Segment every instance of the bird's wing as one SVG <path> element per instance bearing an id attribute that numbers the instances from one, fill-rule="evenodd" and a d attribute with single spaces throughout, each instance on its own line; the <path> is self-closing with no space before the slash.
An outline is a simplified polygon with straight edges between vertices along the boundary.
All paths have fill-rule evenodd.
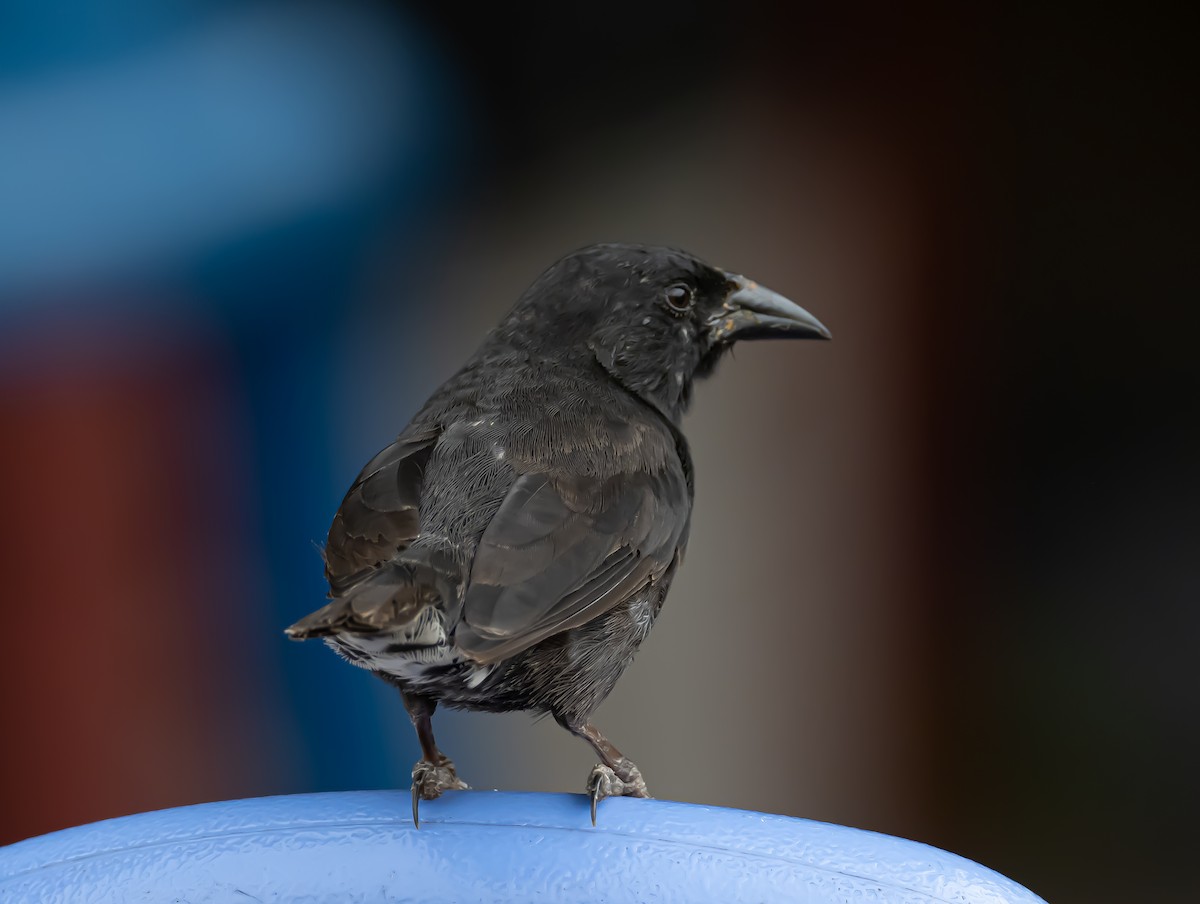
<path id="1" fill-rule="evenodd" d="M 423 472 L 439 435 L 434 428 L 410 428 L 366 465 L 347 493 L 332 523 L 325 546 L 326 576 L 335 595 L 347 589 L 408 545 L 419 533 L 419 509 Z"/>
<path id="2" fill-rule="evenodd" d="M 543 473 L 527 473 L 517 479 L 483 535 L 474 558 L 455 643 L 464 652 L 483 664 L 507 658 L 551 635 L 586 622 L 623 601 L 631 593 L 660 578 L 669 568 L 685 538 L 691 508 L 683 472 L 667 467 L 656 473 L 623 473 L 605 478 Z"/>

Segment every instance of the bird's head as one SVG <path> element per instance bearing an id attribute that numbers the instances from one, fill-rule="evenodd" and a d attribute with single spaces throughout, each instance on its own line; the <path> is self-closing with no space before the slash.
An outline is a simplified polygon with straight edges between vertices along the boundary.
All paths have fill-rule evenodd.
<path id="1" fill-rule="evenodd" d="M 770 338 L 830 338 L 830 333 L 816 318 L 795 303 L 750 280 L 712 266 L 686 252 L 671 248 L 607 243 L 578 250 L 550 267 L 528 290 L 503 327 L 511 336 L 514 329 L 529 339 L 539 335 L 593 356 L 615 379 L 675 421 L 689 404 L 693 380 L 710 374 L 723 353 L 739 340 Z"/>

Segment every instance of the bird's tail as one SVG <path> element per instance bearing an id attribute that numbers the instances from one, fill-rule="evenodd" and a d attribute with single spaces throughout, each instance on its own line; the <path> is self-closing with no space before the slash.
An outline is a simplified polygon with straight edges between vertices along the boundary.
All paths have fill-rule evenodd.
<path id="1" fill-rule="evenodd" d="M 336 591 L 327 605 L 296 622 L 285 630 L 288 637 L 297 640 L 347 633 L 370 634 L 395 631 L 412 624 L 430 607 L 449 608 L 457 594 L 457 582 L 439 554 L 409 549 L 398 558 L 371 571 L 352 584 Z"/>

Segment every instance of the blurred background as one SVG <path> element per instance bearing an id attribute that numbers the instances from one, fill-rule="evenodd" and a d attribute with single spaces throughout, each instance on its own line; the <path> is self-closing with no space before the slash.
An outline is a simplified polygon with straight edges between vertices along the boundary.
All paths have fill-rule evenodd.
<path id="1" fill-rule="evenodd" d="M 1181 86 L 1192 42 L 1170 9 L 1057 6 L 611 2 L 586 6 L 188 0 L 5 0 L 0 16 L 0 481 L 5 653 L 0 659 L 0 842 L 136 811 L 228 798 L 349 788 L 404 787 L 419 749 L 396 693 L 316 644 L 289 644 L 281 629 L 323 602 L 320 544 L 345 488 L 547 264 L 595 240 L 677 244 L 794 298 L 831 326 L 834 343 L 746 345 L 703 387 L 687 423 L 699 478 L 690 554 L 657 628 L 596 721 L 643 769 L 656 796 L 809 817 L 923 840 L 986 863 L 1054 901 L 1191 900 L 1200 750 L 1200 463 L 1194 106 Z M 439 712 L 437 737 L 475 788 L 580 790 L 594 755 L 547 719 Z M 760 630 L 732 635 L 730 608 Z"/>

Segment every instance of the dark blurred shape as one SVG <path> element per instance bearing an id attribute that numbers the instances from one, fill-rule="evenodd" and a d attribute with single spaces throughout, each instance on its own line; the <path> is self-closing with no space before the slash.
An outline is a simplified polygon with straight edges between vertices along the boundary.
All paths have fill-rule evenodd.
<path id="1" fill-rule="evenodd" d="M 1028 862 L 1028 879 L 1050 900 L 1188 900 L 1195 884 L 1176 867 L 1190 859 L 1200 788 L 1193 775 L 1200 756 L 1200 679 L 1193 650 L 1200 631 L 1200 428 L 1200 358 L 1196 352 L 1200 276 L 1185 250 L 1195 246 L 1194 115 L 1184 114 L 1190 39 L 1165 8 L 1143 8 L 1117 17 L 1080 3 L 997 11 L 980 50 L 982 109 L 975 112 L 980 210 L 974 214 L 979 241 L 968 276 L 973 293 L 946 316 L 936 359 L 942 380 L 940 539 L 948 555 L 934 617 L 950 655 L 944 705 L 956 742 L 938 757 L 950 820 L 937 837 L 1002 869 Z"/>
<path id="2" fill-rule="evenodd" d="M 725 88 L 748 34 L 741 25 L 728 21 L 728 7 L 710 0 L 702 2 L 611 0 L 602 4 L 523 3 L 478 5 L 468 17 L 452 6 L 427 0 L 417 0 L 401 5 L 416 12 L 438 32 L 474 94 L 476 123 L 488 140 L 477 163 L 497 169 L 504 179 L 533 173 L 563 149 L 603 137 L 634 145 L 650 139 L 638 126 L 685 104 L 705 102 Z"/>

